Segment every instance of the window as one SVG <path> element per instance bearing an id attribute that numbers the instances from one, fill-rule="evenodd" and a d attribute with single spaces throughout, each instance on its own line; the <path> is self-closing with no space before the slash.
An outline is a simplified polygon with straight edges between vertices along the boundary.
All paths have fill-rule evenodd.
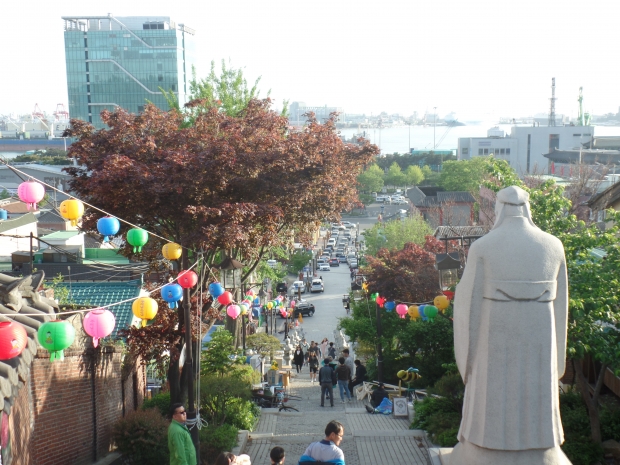
<path id="1" fill-rule="evenodd" d="M 158 81 L 161 82 L 163 81 L 163 75 L 159 74 L 158 77 Z"/>
<path id="2" fill-rule="evenodd" d="M 144 105 L 139 105 L 138 108 L 138 113 L 143 113 L 144 111 Z"/>
<path id="3" fill-rule="evenodd" d="M 462 150 L 462 154 L 464 155 L 468 155 L 469 151 L 468 152 L 468 148 L 463 148 Z"/>
<path id="4" fill-rule="evenodd" d="M 505 150 L 505 154 L 509 155 L 510 153 L 510 148 L 506 148 Z"/>
<path id="5" fill-rule="evenodd" d="M 481 148 L 479 148 L 478 153 L 478 155 L 483 155 L 483 149 Z"/>
<path id="6" fill-rule="evenodd" d="M 489 154 L 489 150 L 490 149 L 486 148 L 484 150 L 484 155 L 488 155 Z"/>
<path id="7" fill-rule="evenodd" d="M 580 137 L 583 135 L 581 134 L 573 134 L 573 137 Z"/>

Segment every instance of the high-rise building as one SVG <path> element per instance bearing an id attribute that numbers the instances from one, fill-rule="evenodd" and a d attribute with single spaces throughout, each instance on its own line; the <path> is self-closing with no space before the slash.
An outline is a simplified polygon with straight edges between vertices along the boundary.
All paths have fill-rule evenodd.
<path id="1" fill-rule="evenodd" d="M 170 106 L 160 90 L 173 92 L 181 105 L 185 104 L 194 61 L 194 37 L 195 31 L 182 24 L 177 24 L 168 17 L 156 16 L 115 17 L 110 14 L 104 16 L 63 16 L 69 107 L 70 117 L 90 122 L 97 128 L 104 127 L 99 115 L 103 109 L 113 110 L 118 106 L 132 113 L 140 113 L 148 101 L 165 110 Z"/>

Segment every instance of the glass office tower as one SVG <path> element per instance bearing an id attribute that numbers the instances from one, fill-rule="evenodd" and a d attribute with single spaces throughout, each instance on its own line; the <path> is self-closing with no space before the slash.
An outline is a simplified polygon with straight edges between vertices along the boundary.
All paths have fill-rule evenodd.
<path id="1" fill-rule="evenodd" d="M 63 16 L 69 107 L 70 117 L 90 122 L 97 128 L 104 127 L 99 115 L 103 109 L 113 110 L 118 106 L 132 113 L 140 113 L 148 101 L 167 111 L 169 106 L 160 89 L 174 93 L 182 107 L 186 101 L 194 60 L 194 31 L 182 24 L 176 24 L 168 17 L 118 17 L 108 16 Z"/>

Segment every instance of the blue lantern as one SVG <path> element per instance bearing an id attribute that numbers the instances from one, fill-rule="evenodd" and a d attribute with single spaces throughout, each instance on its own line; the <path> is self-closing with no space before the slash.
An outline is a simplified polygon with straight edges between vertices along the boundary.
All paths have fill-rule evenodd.
<path id="1" fill-rule="evenodd" d="M 420 315 L 421 316 L 423 321 L 427 321 L 428 319 L 424 312 L 424 309 L 426 305 L 421 305 L 418 307 L 418 311 Z"/>
<path id="2" fill-rule="evenodd" d="M 97 228 L 100 234 L 104 236 L 103 242 L 109 242 L 109 236 L 114 236 L 119 232 L 120 228 L 120 223 L 118 219 L 114 217 L 106 216 L 107 217 L 100 218 L 97 222 Z"/>
<path id="3" fill-rule="evenodd" d="M 257 297 L 254 300 L 254 304 L 256 305 L 260 305 L 260 299 L 261 298 Z"/>
<path id="4" fill-rule="evenodd" d="M 209 285 L 209 292 L 214 299 L 215 297 L 215 299 L 220 296 L 225 292 L 224 289 L 219 282 L 214 282 Z"/>
<path id="5" fill-rule="evenodd" d="M 173 283 L 174 284 L 168 284 L 164 286 L 161 290 L 162 299 L 168 302 L 169 308 L 173 309 L 177 307 L 177 302 L 182 298 L 183 290 L 181 286 L 177 284 Z"/>
<path id="6" fill-rule="evenodd" d="M 391 312 L 395 309 L 396 305 L 394 301 L 389 301 L 385 302 L 384 306 L 387 312 Z"/>

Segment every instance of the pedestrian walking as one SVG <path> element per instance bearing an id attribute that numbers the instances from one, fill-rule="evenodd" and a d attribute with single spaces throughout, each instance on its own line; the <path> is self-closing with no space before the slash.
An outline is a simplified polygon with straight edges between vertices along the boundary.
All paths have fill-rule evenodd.
<path id="1" fill-rule="evenodd" d="M 333 385 L 337 383 L 337 377 L 334 369 L 329 365 L 330 361 L 329 359 L 324 359 L 324 365 L 319 371 L 319 381 L 321 389 L 321 407 L 324 407 L 325 394 L 329 394 L 329 398 L 331 407 L 334 407 Z"/>
<path id="2" fill-rule="evenodd" d="M 172 419 L 168 432 L 168 444 L 170 455 L 170 465 L 197 465 L 196 451 L 189 431 L 185 424 L 187 416 L 184 406 L 180 403 L 176 403 L 171 405 L 170 412 Z"/>
<path id="3" fill-rule="evenodd" d="M 319 365 L 319 361 L 315 353 L 316 352 L 310 352 L 310 354 L 308 360 L 311 382 L 313 384 L 316 382 L 317 378 L 318 369 Z"/>
<path id="4" fill-rule="evenodd" d="M 296 367 L 297 373 L 301 373 L 304 362 L 304 354 L 300 346 L 301 345 L 298 345 L 294 353 L 293 357 L 293 361 Z"/>
<path id="5" fill-rule="evenodd" d="M 333 342 L 329 342 L 329 347 L 327 351 L 327 356 L 332 358 L 332 360 L 336 358 L 336 349 Z"/>
<path id="6" fill-rule="evenodd" d="M 308 349 L 308 353 L 314 353 L 316 357 L 320 359 L 322 356 L 320 348 L 318 347 L 318 343 L 313 341 L 312 342 L 310 348 Z"/>
<path id="7" fill-rule="evenodd" d="M 332 420 L 327 425 L 325 429 L 325 438 L 320 441 L 312 443 L 309 445 L 300 459 L 298 465 L 313 465 L 317 463 L 328 463 L 331 465 L 345 465 L 345 459 L 343 451 L 339 447 L 342 441 L 344 434 L 344 426 L 336 420 Z"/>
<path id="8" fill-rule="evenodd" d="M 303 338 L 300 344 L 302 350 L 304 354 L 304 364 L 307 364 L 308 358 L 309 353 L 308 352 L 314 341 L 311 342 L 311 344 L 308 344 L 305 338 Z"/>
<path id="9" fill-rule="evenodd" d="M 336 370 L 337 377 L 339 390 L 342 403 L 345 403 L 345 393 L 347 398 L 348 402 L 351 402 L 351 394 L 348 387 L 351 376 L 351 372 L 349 367 L 345 363 L 345 358 L 340 356 L 339 360 L 339 364 Z"/>
<path id="10" fill-rule="evenodd" d="M 321 343 L 321 353 L 320 357 L 327 357 L 328 353 L 327 355 L 328 339 L 326 338 L 324 338 Z"/>
<path id="11" fill-rule="evenodd" d="M 271 465 L 283 465 L 285 460 L 285 452 L 283 448 L 281 447 L 275 447 L 271 449 L 270 454 Z"/>

